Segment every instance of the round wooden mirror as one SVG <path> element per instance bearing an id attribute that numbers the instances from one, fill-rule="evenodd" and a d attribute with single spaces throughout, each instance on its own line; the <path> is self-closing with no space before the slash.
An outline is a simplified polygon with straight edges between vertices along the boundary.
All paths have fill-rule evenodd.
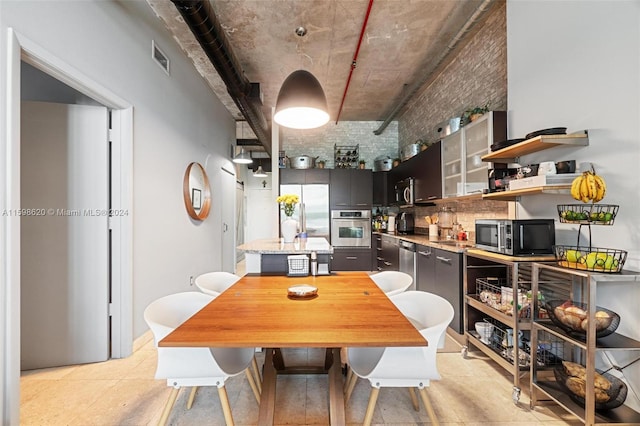
<path id="1" fill-rule="evenodd" d="M 198 162 L 193 162 L 188 165 L 185 173 L 183 183 L 183 193 L 185 206 L 190 217 L 196 220 L 202 220 L 206 219 L 210 211 L 211 201 L 210 188 L 208 178 L 204 169 Z"/>

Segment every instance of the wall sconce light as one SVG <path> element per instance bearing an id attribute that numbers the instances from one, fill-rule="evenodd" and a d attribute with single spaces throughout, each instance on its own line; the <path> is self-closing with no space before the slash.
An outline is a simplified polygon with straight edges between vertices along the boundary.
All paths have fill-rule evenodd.
<path id="1" fill-rule="evenodd" d="M 277 99 L 274 117 L 274 121 L 282 126 L 297 129 L 310 129 L 319 127 L 325 124 L 329 121 L 328 107 L 324 92 L 319 82 L 310 72 L 303 70 L 297 70 L 290 74 L 285 80 L 280 89 Z"/>
<path id="2" fill-rule="evenodd" d="M 241 148 L 241 152 L 234 157 L 232 161 L 235 163 L 242 164 L 251 164 L 253 161 L 249 153 L 244 150 L 244 148 Z"/>

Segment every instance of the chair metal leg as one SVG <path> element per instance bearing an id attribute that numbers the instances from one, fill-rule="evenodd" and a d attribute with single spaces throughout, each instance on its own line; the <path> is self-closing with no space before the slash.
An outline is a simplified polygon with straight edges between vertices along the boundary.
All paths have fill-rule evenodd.
<path id="1" fill-rule="evenodd" d="M 372 421 L 374 410 L 379 392 L 379 388 L 372 387 L 366 413 L 365 418 L 363 422 L 363 426 L 370 426 Z"/>
<path id="2" fill-rule="evenodd" d="M 346 382 L 345 399 L 345 404 L 347 404 L 354 389 L 357 382 L 358 377 L 353 371 L 351 375 L 348 379 L 347 384 Z"/>
<path id="3" fill-rule="evenodd" d="M 164 408 L 160 419 L 158 423 L 159 426 L 163 426 L 165 425 L 178 395 L 180 389 L 173 387 Z"/>
<path id="4" fill-rule="evenodd" d="M 197 386 L 193 386 L 190 393 L 187 403 L 187 409 L 191 409 L 192 406 L 195 398 L 196 392 L 198 388 Z"/>
<path id="5" fill-rule="evenodd" d="M 259 393 L 261 394 L 262 392 L 262 379 L 256 358 L 254 355 L 252 362 L 252 369 L 255 377 L 255 381 L 258 388 Z"/>
<path id="6" fill-rule="evenodd" d="M 234 424 L 228 397 L 225 386 L 223 386 L 218 388 L 219 396 L 225 420 L 226 426 L 233 426 Z"/>
<path id="7" fill-rule="evenodd" d="M 260 401 L 261 395 L 251 371 L 248 367 L 245 371 L 247 378 L 248 381 L 256 399 L 258 403 L 260 405 Z"/>
<path id="8" fill-rule="evenodd" d="M 430 399 L 427 392 L 427 388 L 426 387 L 419 390 L 421 397 L 426 409 L 432 424 L 436 426 L 439 426 L 439 423 L 436 417 L 435 412 L 430 401 Z"/>
<path id="9" fill-rule="evenodd" d="M 413 407 L 415 411 L 419 411 L 419 404 L 416 393 L 415 392 L 415 388 L 409 387 L 408 389 Z"/>

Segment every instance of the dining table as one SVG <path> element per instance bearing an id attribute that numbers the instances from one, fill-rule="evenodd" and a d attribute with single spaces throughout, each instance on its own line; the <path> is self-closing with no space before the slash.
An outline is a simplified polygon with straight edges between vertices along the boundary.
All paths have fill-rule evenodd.
<path id="1" fill-rule="evenodd" d="M 373 281 L 368 272 L 338 272 L 325 276 L 310 276 L 302 277 L 246 275 L 226 290 L 159 342 L 161 347 L 249 347 L 262 348 L 265 352 L 262 389 L 258 418 L 258 425 L 272 425 L 274 420 L 277 374 L 303 374 L 320 373 L 327 374 L 329 385 L 329 420 L 332 425 L 346 425 L 340 348 L 356 347 L 426 346 L 428 342 Z M 282 356 L 282 348 L 326 348 L 324 365 L 287 367 Z M 290 289 L 300 285 L 312 287 L 315 291 L 299 296 Z"/>

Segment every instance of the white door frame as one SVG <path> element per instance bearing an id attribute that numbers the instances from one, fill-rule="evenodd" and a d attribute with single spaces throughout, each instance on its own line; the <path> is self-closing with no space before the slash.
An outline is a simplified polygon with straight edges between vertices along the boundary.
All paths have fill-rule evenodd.
<path id="1" fill-rule="evenodd" d="M 6 95 L 4 115 L 0 119 L 4 126 L 0 126 L 0 152 L 5 153 L 4 175 L 0 175 L 0 209 L 10 211 L 20 209 L 20 64 L 23 60 L 108 107 L 113 110 L 112 115 L 115 131 L 111 133 L 114 169 L 112 184 L 112 208 L 128 212 L 128 216 L 119 216 L 112 221 L 112 302 L 111 306 L 112 322 L 112 356 L 116 358 L 131 355 L 133 346 L 132 281 L 132 228 L 133 124 L 133 108 L 130 104 L 10 27 L 7 31 L 6 86 L 2 89 Z M 0 215 L 0 258 L 3 267 L 0 272 L 0 352 L 0 394 L 2 398 L 0 409 L 1 424 L 19 425 L 20 393 L 20 223 L 18 215 Z"/>

